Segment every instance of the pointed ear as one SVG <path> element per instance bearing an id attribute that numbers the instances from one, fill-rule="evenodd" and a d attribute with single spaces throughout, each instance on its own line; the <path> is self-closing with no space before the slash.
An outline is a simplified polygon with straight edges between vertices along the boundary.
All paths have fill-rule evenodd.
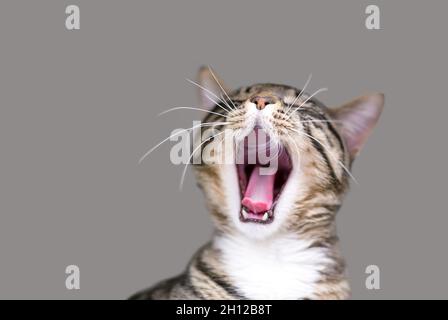
<path id="1" fill-rule="evenodd" d="M 337 124 L 345 141 L 352 160 L 355 158 L 363 146 L 377 122 L 383 109 L 384 103 L 384 95 L 380 93 L 376 93 L 360 97 L 338 108 L 330 110 L 334 119 L 338 121 Z"/>
<path id="2" fill-rule="evenodd" d="M 216 104 L 219 102 L 219 98 L 223 95 L 225 97 L 230 91 L 223 82 L 210 67 L 202 66 L 199 71 L 198 76 L 198 83 L 204 88 L 199 88 L 199 93 L 200 103 L 202 107 L 208 110 L 212 108 Z"/>

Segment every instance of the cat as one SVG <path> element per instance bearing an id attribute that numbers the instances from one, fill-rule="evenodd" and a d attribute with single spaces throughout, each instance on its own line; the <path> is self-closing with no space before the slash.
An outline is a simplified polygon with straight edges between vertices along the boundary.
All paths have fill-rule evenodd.
<path id="1" fill-rule="evenodd" d="M 236 163 L 193 165 L 199 187 L 203 192 L 215 226 L 213 239 L 196 253 L 182 275 L 161 282 L 149 289 L 134 294 L 130 299 L 346 299 L 350 297 L 350 289 L 345 272 L 345 264 L 340 252 L 335 227 L 335 217 L 353 177 L 349 170 L 354 160 L 379 119 L 384 103 L 384 95 L 380 93 L 367 94 L 337 108 L 328 108 L 307 92 L 289 86 L 266 83 L 243 87 L 236 90 L 228 90 L 210 68 L 202 67 L 199 73 L 200 103 L 209 112 L 202 123 L 218 123 L 220 131 L 231 130 L 237 144 L 244 146 L 246 137 L 253 132 L 262 131 L 282 149 L 277 155 L 278 169 L 274 175 L 262 176 L 259 171 L 265 167 L 260 164 Z"/>

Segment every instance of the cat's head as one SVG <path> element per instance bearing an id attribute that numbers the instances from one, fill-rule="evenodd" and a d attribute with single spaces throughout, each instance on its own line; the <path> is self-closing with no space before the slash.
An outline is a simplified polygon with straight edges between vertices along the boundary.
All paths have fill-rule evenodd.
<path id="1" fill-rule="evenodd" d="M 253 238 L 262 239 L 281 232 L 296 231 L 306 227 L 308 220 L 328 222 L 340 206 L 344 194 L 352 177 L 349 171 L 353 161 L 373 129 L 383 108 L 384 96 L 378 93 L 363 96 L 337 108 L 328 108 L 311 95 L 289 86 L 273 84 L 257 84 L 233 90 L 228 90 L 209 68 L 202 68 L 199 74 L 200 102 L 209 112 L 202 122 L 208 124 L 202 129 L 213 127 L 214 142 L 221 148 L 214 147 L 212 153 L 229 156 L 232 161 L 206 162 L 195 166 L 198 184 L 203 191 L 208 205 L 218 229 L 225 232 L 238 232 Z M 226 148 L 221 147 L 230 140 Z"/>

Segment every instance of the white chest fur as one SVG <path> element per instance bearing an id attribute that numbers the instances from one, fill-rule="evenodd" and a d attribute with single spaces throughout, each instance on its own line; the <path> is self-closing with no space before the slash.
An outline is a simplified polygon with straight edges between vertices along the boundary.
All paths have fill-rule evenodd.
<path id="1" fill-rule="evenodd" d="M 314 291 L 316 281 L 320 278 L 319 272 L 330 262 L 326 255 L 325 249 L 319 248 L 308 248 L 310 243 L 293 236 L 283 236 L 278 238 L 266 240 L 254 240 L 239 236 L 219 236 L 214 239 L 214 244 L 221 250 L 224 269 L 241 293 L 249 299 L 298 299 L 310 297 Z"/>

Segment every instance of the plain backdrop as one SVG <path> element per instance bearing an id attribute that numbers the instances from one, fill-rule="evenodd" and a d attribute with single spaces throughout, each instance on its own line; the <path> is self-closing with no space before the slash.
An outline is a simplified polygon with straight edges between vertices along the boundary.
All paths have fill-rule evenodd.
<path id="1" fill-rule="evenodd" d="M 181 272 L 194 252 L 211 236 L 212 227 L 201 196 L 189 171 L 182 193 L 177 190 L 182 168 L 169 162 L 170 145 L 166 144 L 139 165 L 139 157 L 176 128 L 187 128 L 204 114 L 182 110 L 157 118 L 158 113 L 173 106 L 197 106 L 196 88 L 184 79 L 195 78 L 199 65 L 210 64 L 229 86 L 235 87 L 258 82 L 277 82 L 301 87 L 310 73 L 314 75 L 308 91 L 328 86 L 329 91 L 319 95 L 319 99 L 330 106 L 336 106 L 368 92 L 379 91 L 386 94 L 386 106 L 377 128 L 354 165 L 353 174 L 360 183 L 352 188 L 337 218 L 339 234 L 355 299 L 404 298 L 448 298 L 448 283 L 446 185 L 447 176 L 446 125 L 448 110 L 446 105 L 447 63 L 446 21 L 447 3 L 440 1 L 284 1 L 104 1 L 27 1 L 1 1 L 0 8 L 0 298 L 121 299 L 162 279 Z M 65 7 L 70 4 L 80 5 L 82 29 L 68 32 L 65 27 Z M 381 10 L 381 30 L 367 30 L 364 25 L 367 4 L 378 4 Z M 65 288 L 65 266 L 78 264 L 81 274 L 81 289 L 70 291 Z M 381 290 L 365 289 L 365 268 L 373 263 L 381 269 Z"/>

